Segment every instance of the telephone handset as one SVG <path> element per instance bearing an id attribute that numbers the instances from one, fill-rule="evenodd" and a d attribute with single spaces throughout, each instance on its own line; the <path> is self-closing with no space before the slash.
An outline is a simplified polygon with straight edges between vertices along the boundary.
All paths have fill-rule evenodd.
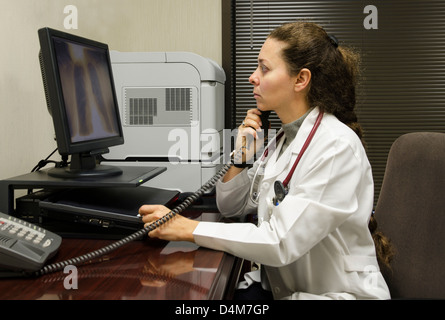
<path id="1" fill-rule="evenodd" d="M 268 131 L 270 126 L 270 122 L 269 118 L 271 111 L 261 111 L 260 109 L 261 113 L 260 118 L 261 118 L 263 133 L 264 131 L 264 139 L 266 140 L 268 136 Z"/>

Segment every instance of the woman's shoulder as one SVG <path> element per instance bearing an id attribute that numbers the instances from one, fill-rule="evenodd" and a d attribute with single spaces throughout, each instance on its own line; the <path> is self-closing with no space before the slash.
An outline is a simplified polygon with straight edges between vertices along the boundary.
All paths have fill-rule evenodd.
<path id="1" fill-rule="evenodd" d="M 334 139 L 346 140 L 347 141 L 354 144 L 361 144 L 360 140 L 356 133 L 348 126 L 339 120 L 332 114 L 325 114 L 322 121 L 323 127 L 330 135 Z"/>
<path id="2" fill-rule="evenodd" d="M 363 145 L 361 140 L 353 130 L 348 126 L 339 120 L 332 114 L 325 114 L 321 126 L 322 135 L 320 135 L 320 140 L 324 142 L 326 147 L 330 147 L 344 149 L 342 150 L 350 149 L 357 159 L 367 158 L 366 151 Z"/>

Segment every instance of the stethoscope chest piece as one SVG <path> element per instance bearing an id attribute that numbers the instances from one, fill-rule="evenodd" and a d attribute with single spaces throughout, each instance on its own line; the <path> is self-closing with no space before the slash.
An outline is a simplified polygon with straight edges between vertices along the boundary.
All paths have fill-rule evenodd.
<path id="1" fill-rule="evenodd" d="M 288 192 L 287 188 L 286 188 L 282 182 L 277 180 L 277 181 L 274 182 L 274 186 L 275 196 L 274 201 L 275 205 L 277 205 L 284 200 L 284 199 Z"/>

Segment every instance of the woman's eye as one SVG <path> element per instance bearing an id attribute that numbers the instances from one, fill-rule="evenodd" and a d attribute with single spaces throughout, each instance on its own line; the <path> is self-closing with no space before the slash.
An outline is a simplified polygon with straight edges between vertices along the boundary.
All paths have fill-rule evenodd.
<path id="1" fill-rule="evenodd" d="M 261 67 L 260 65 L 260 68 L 263 73 L 268 71 L 269 70 L 266 66 L 262 65 Z"/>

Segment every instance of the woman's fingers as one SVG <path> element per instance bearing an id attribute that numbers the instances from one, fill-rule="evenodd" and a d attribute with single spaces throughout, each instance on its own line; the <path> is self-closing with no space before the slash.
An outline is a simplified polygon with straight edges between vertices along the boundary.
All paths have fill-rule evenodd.
<path id="1" fill-rule="evenodd" d="M 139 214 L 142 218 L 143 223 L 150 223 L 155 221 L 161 218 L 170 212 L 170 209 L 162 205 L 143 205 L 139 210 Z"/>

